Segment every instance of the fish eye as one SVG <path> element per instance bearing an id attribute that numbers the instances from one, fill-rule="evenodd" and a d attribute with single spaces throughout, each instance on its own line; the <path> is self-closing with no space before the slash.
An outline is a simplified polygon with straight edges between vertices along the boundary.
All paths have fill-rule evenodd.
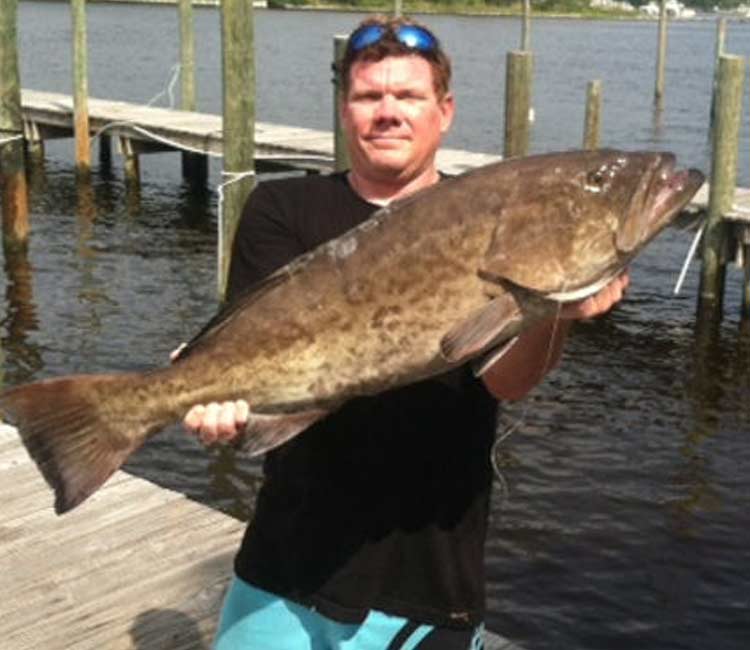
<path id="1" fill-rule="evenodd" d="M 607 178 L 606 167 L 602 167 L 594 171 L 589 172 L 586 176 L 584 187 L 585 190 L 589 192 L 596 193 L 600 192 L 604 189 Z"/>

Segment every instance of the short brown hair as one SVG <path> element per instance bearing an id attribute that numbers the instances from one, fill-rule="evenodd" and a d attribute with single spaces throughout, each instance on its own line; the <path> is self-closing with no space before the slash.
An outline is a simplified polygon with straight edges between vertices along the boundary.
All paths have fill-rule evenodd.
<path id="1" fill-rule="evenodd" d="M 451 64 L 449 58 L 442 49 L 437 38 L 435 38 L 436 48 L 428 51 L 423 51 L 408 47 L 397 39 L 394 30 L 403 25 L 415 25 L 432 33 L 423 25 L 408 18 L 400 17 L 390 17 L 376 15 L 363 20 L 356 29 L 370 25 L 382 25 L 386 30 L 382 38 L 376 42 L 359 50 L 354 51 L 348 46 L 338 68 L 340 81 L 343 97 L 347 96 L 350 89 L 351 81 L 350 74 L 352 66 L 359 61 L 376 62 L 390 56 L 407 56 L 414 55 L 422 57 L 430 64 L 433 74 L 433 85 L 436 95 L 441 99 L 449 92 L 451 76 Z"/>

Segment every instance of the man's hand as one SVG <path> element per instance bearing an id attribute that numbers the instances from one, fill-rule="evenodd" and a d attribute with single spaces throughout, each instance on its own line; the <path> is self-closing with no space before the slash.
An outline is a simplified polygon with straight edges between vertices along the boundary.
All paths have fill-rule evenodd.
<path id="1" fill-rule="evenodd" d="M 498 399 L 518 400 L 523 398 L 559 362 L 566 337 L 573 321 L 593 318 L 605 313 L 621 300 L 630 282 L 628 272 L 624 271 L 594 295 L 582 300 L 565 304 L 560 307 L 558 317 L 549 319 L 523 332 L 513 346 L 493 365 L 483 373 L 482 378 L 488 390 Z"/>
<path id="2" fill-rule="evenodd" d="M 188 432 L 198 436 L 206 446 L 217 442 L 228 442 L 235 438 L 244 428 L 247 423 L 250 411 L 248 402 L 244 400 L 238 400 L 220 403 L 214 402 L 204 405 L 196 405 L 191 408 L 183 420 L 183 424 Z"/>
<path id="3" fill-rule="evenodd" d="M 581 320 L 594 318 L 607 312 L 622 299 L 630 283 L 629 272 L 625 270 L 597 293 L 580 301 L 568 303 L 561 307 L 560 318 L 567 320 Z"/>
<path id="4" fill-rule="evenodd" d="M 208 445 L 218 442 L 228 442 L 235 438 L 244 428 L 247 423 L 250 411 L 248 402 L 244 400 L 238 400 L 220 403 L 214 402 L 205 405 L 201 404 L 193 406 L 183 419 L 183 425 L 188 432 L 199 437 L 204 444 Z M 174 362 L 178 357 L 187 344 L 183 343 L 170 353 L 170 361 Z"/>

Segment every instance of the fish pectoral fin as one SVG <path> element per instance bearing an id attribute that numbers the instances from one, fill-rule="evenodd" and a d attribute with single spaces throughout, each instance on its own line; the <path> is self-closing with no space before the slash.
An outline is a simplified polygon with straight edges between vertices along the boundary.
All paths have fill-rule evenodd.
<path id="1" fill-rule="evenodd" d="M 487 350 L 494 348 L 517 334 L 517 327 L 522 319 L 522 314 L 517 302 L 511 293 L 504 293 L 493 300 L 472 317 L 455 327 L 444 335 L 440 342 L 441 352 L 444 358 L 451 363 L 462 363 L 474 358 Z"/>
<path id="2" fill-rule="evenodd" d="M 293 413 L 277 414 L 266 414 L 250 412 L 244 432 L 236 444 L 241 451 L 253 456 L 262 454 L 281 445 L 305 430 L 315 422 L 327 415 L 330 411 L 319 409 Z"/>

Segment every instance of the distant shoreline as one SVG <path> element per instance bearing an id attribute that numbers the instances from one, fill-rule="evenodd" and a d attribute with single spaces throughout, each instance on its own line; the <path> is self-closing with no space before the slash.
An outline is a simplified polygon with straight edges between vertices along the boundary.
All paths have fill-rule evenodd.
<path id="1" fill-rule="evenodd" d="M 391 8 L 390 3 L 385 3 L 381 6 L 367 7 L 358 7 L 353 5 L 321 4 L 303 4 L 287 3 L 280 0 L 254 0 L 253 5 L 255 9 L 303 12 L 336 12 L 361 14 L 388 13 Z M 490 16 L 496 17 L 521 18 L 523 14 L 522 9 L 490 7 L 479 8 L 468 3 L 462 6 L 438 5 L 432 7 L 427 4 L 409 7 L 407 14 L 448 15 L 471 17 Z M 586 12 L 542 12 L 532 9 L 532 19 L 606 20 L 642 22 L 655 22 L 659 19 L 637 12 L 609 11 L 592 9 Z M 91 4 L 132 4 L 177 5 L 180 0 L 86 0 Z M 668 22 L 687 22 L 713 19 L 719 15 L 707 13 L 688 18 L 670 17 Z M 221 0 L 192 0 L 193 6 L 197 8 L 208 7 L 219 7 Z M 21 2 L 30 1 L 55 3 L 66 2 L 69 0 L 18 0 Z"/>

